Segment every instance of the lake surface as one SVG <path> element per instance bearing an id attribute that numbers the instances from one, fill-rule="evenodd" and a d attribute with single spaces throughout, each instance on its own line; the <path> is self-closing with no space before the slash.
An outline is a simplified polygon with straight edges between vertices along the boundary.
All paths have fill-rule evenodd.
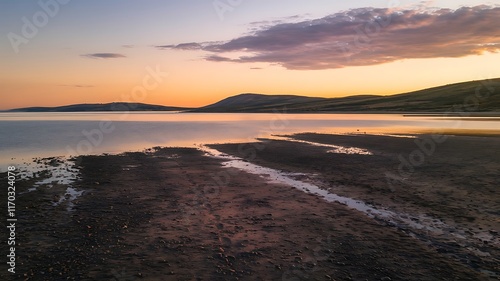
<path id="1" fill-rule="evenodd" d="M 168 112 L 119 112 L 93 113 L 0 113 L 0 170 L 4 171 L 7 165 L 30 161 L 35 157 L 65 156 L 87 154 L 117 153 L 127 151 L 136 151 L 155 146 L 193 146 L 202 144 L 252 141 L 258 138 L 265 138 L 274 135 L 304 132 L 333 133 L 372 133 L 409 134 L 421 131 L 438 131 L 453 129 L 500 130 L 500 118 L 468 118 L 464 120 L 431 116 L 406 117 L 398 114 L 286 114 L 278 112 L 269 114 L 235 113 L 190 113 Z"/>

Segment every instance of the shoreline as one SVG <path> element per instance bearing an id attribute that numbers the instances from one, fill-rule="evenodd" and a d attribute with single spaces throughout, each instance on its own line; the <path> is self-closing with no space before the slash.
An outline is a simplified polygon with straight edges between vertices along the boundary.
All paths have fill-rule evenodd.
<path id="1" fill-rule="evenodd" d="M 455 118 L 463 120 L 479 118 L 491 118 L 491 121 L 497 121 L 500 116 L 500 112 L 496 111 L 474 112 L 430 112 L 422 111 L 424 112 L 404 111 L 284 111 L 280 114 L 341 114 L 364 115 L 368 114 L 381 115 L 385 114 L 390 115 L 401 115 L 408 118 L 415 117 L 432 117 Z M 277 113 L 273 110 L 257 111 L 199 111 L 187 110 L 183 111 L 175 110 L 148 110 L 144 111 L 134 110 L 117 111 L 119 110 L 95 111 L 18 111 L 6 110 L 4 111 L 0 110 L 0 113 L 27 113 L 38 114 L 42 113 L 57 114 L 66 114 L 77 113 L 81 114 L 86 113 L 90 114 L 93 113 L 104 114 L 108 113 L 149 114 L 157 114 L 161 113 L 172 114 L 177 113 L 182 114 L 186 113 L 203 114 L 221 113 L 222 114 L 233 114 L 237 113 L 246 114 L 264 114 Z"/>
<path id="2" fill-rule="evenodd" d="M 85 193 L 75 200 L 72 212 L 68 211 L 66 203 L 56 206 L 48 206 L 66 186 L 54 184 L 52 188 L 42 188 L 18 197 L 19 205 L 27 207 L 19 211 L 20 225 L 19 235 L 25 242 L 19 246 L 19 268 L 27 271 L 17 276 L 25 280 L 43 280 L 63 276 L 81 280 L 105 280 L 110 278 L 158 280 L 171 275 L 171 279 L 182 280 L 212 279 L 245 280 L 265 279 L 296 280 L 314 279 L 325 280 L 404 280 L 465 279 L 488 280 L 487 274 L 478 273 L 477 266 L 489 268 L 487 259 L 482 260 L 472 256 L 453 257 L 457 247 L 447 241 L 441 246 L 423 243 L 421 237 L 416 239 L 405 229 L 390 227 L 342 204 L 329 202 L 285 184 L 272 182 L 267 178 L 222 165 L 224 160 L 206 156 L 200 151 L 193 148 L 156 148 L 140 152 L 100 156 L 83 156 L 76 159 L 82 177 L 72 185 Z M 305 143 L 290 143 L 270 139 L 261 150 L 255 149 L 255 158 L 241 157 L 250 163 L 265 164 L 281 171 L 302 172 L 296 175 L 299 181 L 317 183 L 326 180 L 314 175 L 314 166 L 321 162 L 308 162 L 299 169 L 292 170 L 294 162 L 280 158 L 284 152 L 301 158 L 312 152 L 315 157 L 321 153 L 329 157 L 337 155 Z M 362 198 L 360 191 L 344 191 L 344 195 L 363 200 L 379 208 L 384 205 L 397 210 L 413 211 L 417 207 L 382 200 L 388 194 L 375 190 L 370 193 L 372 198 Z M 363 141 L 350 136 L 330 135 L 338 145 L 362 146 Z M 238 146 L 250 147 L 254 144 L 209 145 L 238 157 Z M 296 138 L 316 141 L 323 135 L 300 135 Z M 21 190 L 29 188 L 35 181 L 19 182 Z M 399 147 L 404 147 L 409 140 L 392 140 Z M 474 262 L 464 268 L 463 258 Z M 329 177 L 331 170 L 317 169 Z M 358 159 L 361 155 L 343 155 Z M 62 251 L 58 257 L 53 250 Z"/>

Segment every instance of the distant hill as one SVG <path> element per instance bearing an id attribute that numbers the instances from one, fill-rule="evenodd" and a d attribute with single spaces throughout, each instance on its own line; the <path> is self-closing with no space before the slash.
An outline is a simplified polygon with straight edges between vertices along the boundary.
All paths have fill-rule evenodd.
<path id="1" fill-rule="evenodd" d="M 312 112 L 409 112 L 430 113 L 455 111 L 460 112 L 500 112 L 500 79 L 475 81 L 452 84 L 406 93 L 388 96 L 366 95 L 353 96 L 338 98 L 315 98 L 299 96 L 281 95 L 242 94 L 225 99 L 213 104 L 192 110 L 194 112 L 272 112 L 277 109 L 281 110 L 285 105 L 289 113 L 298 112 L 303 113 Z M 475 104 L 477 101 L 477 109 Z"/>
<path id="2" fill-rule="evenodd" d="M 326 98 L 319 98 L 289 95 L 267 95 L 246 93 L 226 98 L 216 103 L 203 107 L 192 110 L 192 112 L 255 112 L 268 111 L 272 112 L 274 108 L 279 108 L 293 104 L 305 104 L 311 102 L 319 102 L 329 100 Z"/>
<path id="3" fill-rule="evenodd" d="M 430 88 L 412 92 L 387 96 L 369 95 L 361 95 L 338 98 L 331 98 L 309 97 L 293 95 L 268 95 L 247 93 L 229 97 L 213 104 L 195 109 L 191 108 L 175 107 L 137 103 L 80 104 L 56 107 L 37 107 L 23 108 L 10 110 L 10 112 L 78 112 L 101 111 L 177 111 L 200 112 L 273 112 L 277 110 L 282 111 L 285 106 L 288 113 L 354 112 L 373 113 L 391 112 L 406 113 L 425 113 L 429 114 L 443 112 L 493 112 L 500 113 L 500 78 L 495 79 L 465 82 Z"/>
<path id="4" fill-rule="evenodd" d="M 130 103 L 118 102 L 116 103 L 94 104 L 79 104 L 63 106 L 55 107 L 35 107 L 21 108 L 9 110 L 9 112 L 95 112 L 118 111 L 184 111 L 192 108 L 175 107 L 156 105 L 147 104 L 139 103 Z"/>

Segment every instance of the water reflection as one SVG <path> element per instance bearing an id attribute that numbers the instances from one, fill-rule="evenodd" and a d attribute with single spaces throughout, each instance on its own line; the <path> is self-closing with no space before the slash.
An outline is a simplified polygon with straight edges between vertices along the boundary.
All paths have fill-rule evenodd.
<path id="1" fill-rule="evenodd" d="M 499 130 L 498 122 L 461 120 L 436 119 L 436 117 L 406 117 L 396 114 L 286 114 L 278 112 L 270 114 L 196 113 L 152 112 L 108 112 L 92 113 L 0 113 L 0 164 L 4 167 L 10 163 L 20 163 L 24 158 L 26 162 L 35 157 L 64 156 L 79 154 L 117 153 L 124 151 L 135 151 L 154 146 L 194 146 L 198 144 L 253 141 L 257 138 L 264 138 L 279 134 L 290 134 L 302 132 L 336 133 L 409 134 L 424 130 L 433 131 L 453 129 L 470 130 Z"/>

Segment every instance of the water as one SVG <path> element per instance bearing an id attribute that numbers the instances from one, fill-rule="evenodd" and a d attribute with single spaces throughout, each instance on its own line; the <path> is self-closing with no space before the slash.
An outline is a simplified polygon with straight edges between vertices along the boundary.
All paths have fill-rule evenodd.
<path id="1" fill-rule="evenodd" d="M 184 146 L 193 147 L 198 144 L 253 141 L 257 138 L 268 137 L 274 135 L 304 132 L 335 133 L 373 133 L 410 134 L 419 130 L 464 129 L 498 130 L 498 120 L 494 118 L 466 120 L 420 116 L 416 117 L 407 117 L 395 114 L 286 114 L 282 113 L 260 114 L 236 113 L 188 113 L 166 112 L 117 112 L 95 113 L 0 113 L 0 171 L 4 171 L 9 164 L 18 165 L 35 157 L 70 156 L 85 154 L 117 153 L 125 151 L 135 151 L 154 146 Z"/>
<path id="2" fill-rule="evenodd" d="M 335 145 L 318 143 L 316 142 L 307 141 L 294 139 L 294 138 L 278 136 L 273 136 L 272 139 L 276 140 L 280 140 L 292 142 L 296 142 L 303 143 L 315 146 L 325 147 L 328 148 L 332 148 L 326 152 L 329 153 L 351 154 L 365 155 L 372 155 L 374 154 L 370 151 L 366 149 L 355 147 L 347 147 Z"/>

